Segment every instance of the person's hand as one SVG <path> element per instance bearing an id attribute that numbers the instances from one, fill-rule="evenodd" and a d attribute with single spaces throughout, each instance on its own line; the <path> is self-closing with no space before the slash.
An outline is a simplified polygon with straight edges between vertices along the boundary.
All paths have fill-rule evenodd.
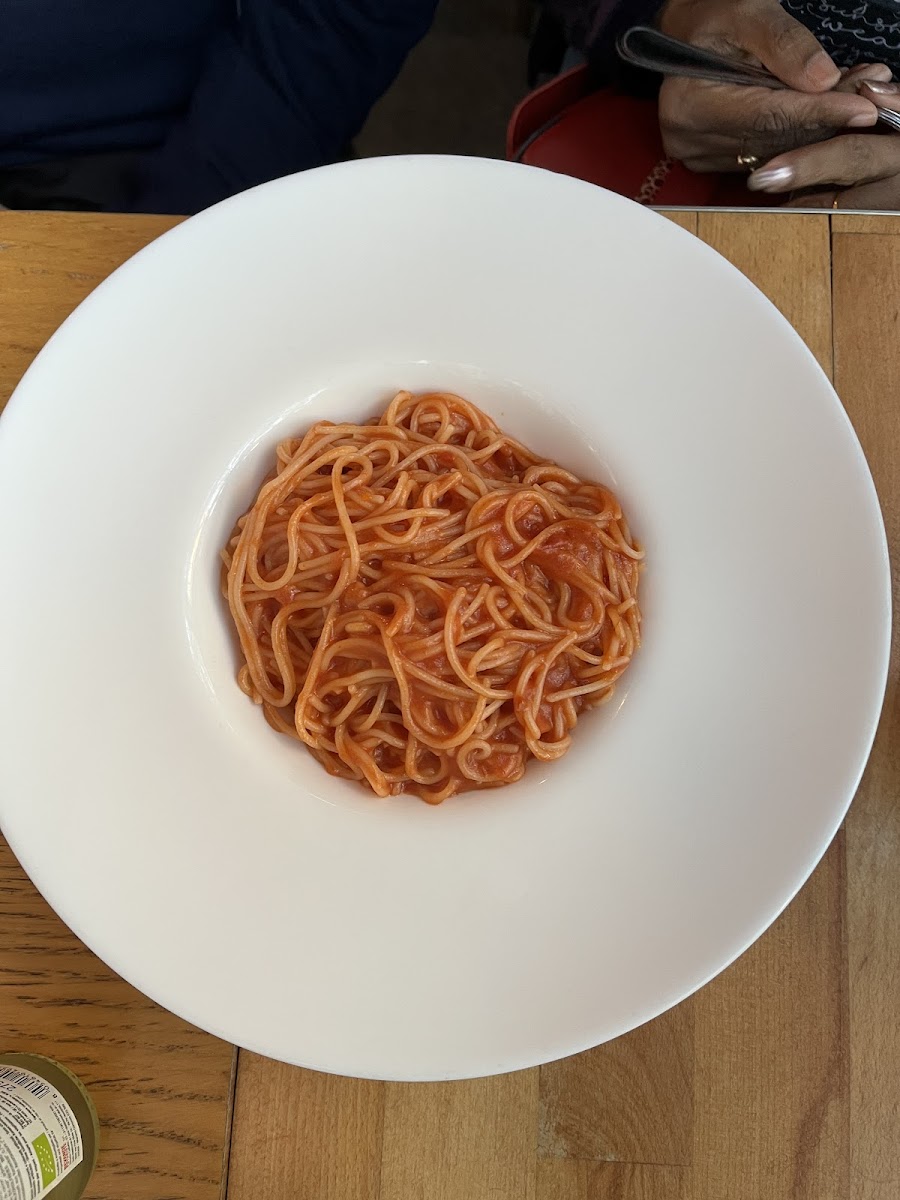
<path id="1" fill-rule="evenodd" d="M 853 75 L 845 78 L 811 32 L 785 12 L 777 0 L 668 0 L 660 14 L 659 27 L 667 34 L 736 59 L 764 66 L 791 89 L 782 91 L 677 78 L 665 79 L 660 92 L 659 114 L 665 152 L 695 171 L 737 171 L 739 155 L 756 156 L 765 160 L 792 148 L 827 139 L 844 129 L 871 127 L 878 117 L 871 99 L 857 93 Z M 892 76 L 886 66 L 865 67 L 871 78 L 886 80 Z"/>
<path id="2" fill-rule="evenodd" d="M 797 207 L 833 207 L 856 209 L 900 209 L 900 133 L 886 133 L 882 136 L 870 134 L 847 134 L 791 151 L 774 159 L 748 178 L 748 188 L 777 196 L 799 191 L 807 194 L 789 201 L 790 205 Z M 860 89 L 882 107 L 900 112 L 900 84 L 879 82 L 863 84 Z"/>

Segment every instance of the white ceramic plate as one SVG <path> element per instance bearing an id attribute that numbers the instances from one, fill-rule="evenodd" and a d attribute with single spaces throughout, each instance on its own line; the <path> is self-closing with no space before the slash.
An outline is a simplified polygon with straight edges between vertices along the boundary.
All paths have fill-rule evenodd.
<path id="1" fill-rule="evenodd" d="M 358 1076 L 427 1079 L 488 1074 L 544 1062 L 611 1038 L 662 1012 L 716 974 L 763 931 L 806 879 L 842 820 L 867 758 L 884 689 L 889 628 L 889 581 L 883 525 L 867 466 L 843 409 L 807 350 L 766 300 L 717 255 L 661 218 L 583 183 L 524 167 L 473 160 L 418 158 L 358 162 L 279 181 L 230 200 L 160 238 L 102 285 L 55 336 L 22 382 L 0 426 L 1 821 L 15 851 L 52 906 L 105 961 L 161 1004 L 229 1040 L 290 1062 Z M 325 774 L 302 748 L 273 733 L 233 683 L 235 656 L 218 586 L 217 551 L 266 472 L 276 440 L 322 417 L 363 418 L 399 388 L 453 388 L 481 405 L 511 433 L 575 470 L 613 483 L 646 549 L 644 644 L 612 706 L 583 720 L 568 757 L 512 786 L 430 807 L 409 796 L 379 801 Z"/>

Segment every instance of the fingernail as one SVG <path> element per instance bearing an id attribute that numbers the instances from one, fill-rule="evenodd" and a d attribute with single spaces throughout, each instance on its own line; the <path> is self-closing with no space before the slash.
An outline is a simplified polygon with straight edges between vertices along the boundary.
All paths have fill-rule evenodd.
<path id="1" fill-rule="evenodd" d="M 877 94 L 892 95 L 900 94 L 900 85 L 894 82 L 884 82 L 873 80 L 865 81 L 860 85 Z"/>
<path id="2" fill-rule="evenodd" d="M 877 111 L 874 109 L 869 112 L 859 113 L 850 118 L 846 125 L 849 127 L 867 127 L 875 125 L 878 119 Z"/>
<path id="3" fill-rule="evenodd" d="M 807 79 L 814 89 L 825 90 L 834 86 L 841 78 L 841 72 L 829 55 L 824 51 L 819 51 L 807 61 L 805 71 Z"/>
<path id="4" fill-rule="evenodd" d="M 848 74 L 852 79 L 857 88 L 861 88 L 871 81 L 879 81 L 888 82 L 892 80 L 893 76 L 890 68 L 884 64 L 871 64 L 859 65 L 851 69 Z"/>
<path id="5" fill-rule="evenodd" d="M 757 191 L 779 191 L 789 188 L 794 178 L 793 168 L 786 166 L 776 168 L 762 168 L 752 173 L 748 178 L 747 185 L 750 190 Z"/>

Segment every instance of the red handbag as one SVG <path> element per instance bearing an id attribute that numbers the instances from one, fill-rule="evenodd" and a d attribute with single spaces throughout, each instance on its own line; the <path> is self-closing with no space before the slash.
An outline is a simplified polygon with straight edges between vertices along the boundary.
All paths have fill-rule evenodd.
<path id="1" fill-rule="evenodd" d="M 656 100 L 635 98 L 610 89 L 592 90 L 588 69 L 582 65 L 553 79 L 527 96 L 514 111 L 507 130 L 507 158 L 588 181 L 646 204 L 682 207 L 752 207 L 772 201 L 748 191 L 743 175 L 697 174 L 665 155 L 659 130 Z"/>

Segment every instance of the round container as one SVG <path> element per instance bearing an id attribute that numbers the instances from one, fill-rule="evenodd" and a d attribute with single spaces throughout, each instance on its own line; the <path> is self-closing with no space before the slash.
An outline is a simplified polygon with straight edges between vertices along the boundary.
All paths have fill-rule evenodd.
<path id="1" fill-rule="evenodd" d="M 82 1082 L 64 1066 L 40 1054 L 0 1052 L 0 1182 L 4 1182 L 3 1168 L 13 1175 L 9 1195 L 16 1200 L 80 1200 L 96 1166 L 99 1141 L 99 1123 L 94 1105 Z M 81 1157 L 72 1167 L 71 1160 Z"/>

